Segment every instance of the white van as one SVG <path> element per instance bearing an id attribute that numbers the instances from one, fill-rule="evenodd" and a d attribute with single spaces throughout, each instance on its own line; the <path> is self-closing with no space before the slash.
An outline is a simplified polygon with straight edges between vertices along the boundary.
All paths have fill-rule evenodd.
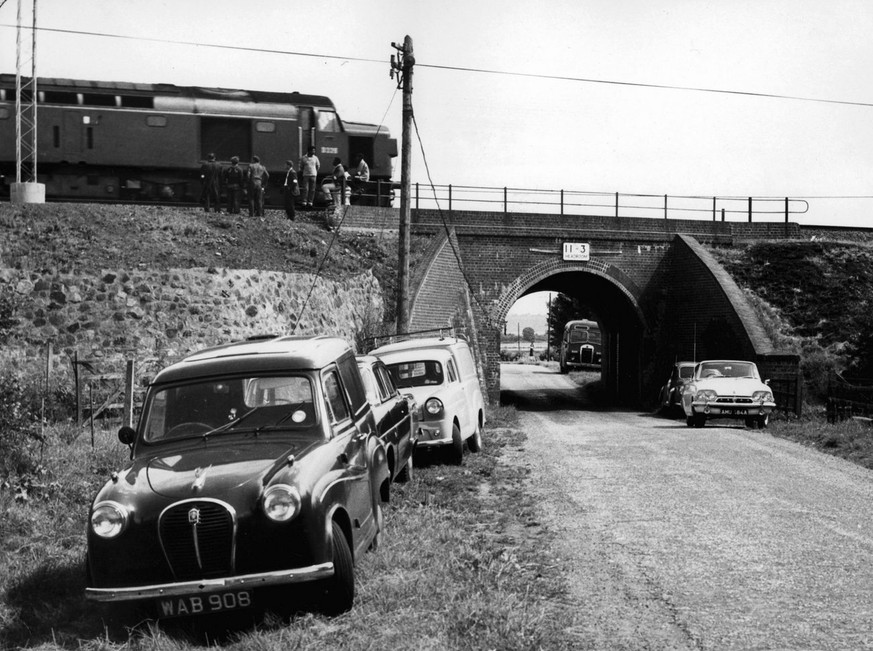
<path id="1" fill-rule="evenodd" d="M 484 403 L 475 362 L 469 347 L 464 340 L 452 337 L 411 339 L 379 347 L 370 353 L 384 361 L 401 393 L 412 393 L 420 407 L 418 447 L 450 446 L 454 463 L 462 463 L 465 440 L 471 452 L 478 452 L 482 445 L 482 431 L 485 423 Z"/>

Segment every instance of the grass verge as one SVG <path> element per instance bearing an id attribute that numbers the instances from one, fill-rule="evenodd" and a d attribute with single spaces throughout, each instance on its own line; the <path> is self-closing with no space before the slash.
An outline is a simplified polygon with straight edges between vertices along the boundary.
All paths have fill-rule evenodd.
<path id="1" fill-rule="evenodd" d="M 483 453 L 466 455 L 463 466 L 444 465 L 435 459 L 426 459 L 411 482 L 397 485 L 386 513 L 386 532 L 379 550 L 357 560 L 357 601 L 352 611 L 334 618 L 305 612 L 285 620 L 271 615 L 218 636 L 221 644 L 230 649 L 501 649 L 572 648 L 564 629 L 573 626 L 573 609 L 567 602 L 563 573 L 550 551 L 551 533 L 536 519 L 537 505 L 526 489 L 527 471 L 508 462 L 506 451 L 521 447 L 525 437 L 515 427 L 515 409 L 502 406 L 490 412 Z M 114 434 L 103 432 L 93 452 L 84 436 L 71 443 L 53 441 L 45 461 L 45 483 L 24 494 L 10 489 L 0 490 L 0 506 L 4 511 L 0 561 L 8 570 L 0 582 L 0 646 L 7 648 L 78 649 L 190 649 L 206 643 L 200 634 L 194 635 L 185 627 L 146 626 L 134 631 L 104 629 L 98 609 L 84 601 L 84 524 L 90 497 L 111 469 L 122 465 L 126 450 L 114 441 Z"/>
<path id="2" fill-rule="evenodd" d="M 836 423 L 829 423 L 821 413 L 812 416 L 794 420 L 771 420 L 769 430 L 772 435 L 794 441 L 825 453 L 845 459 L 869 469 L 873 469 L 873 424 L 869 420 L 851 419 Z"/>

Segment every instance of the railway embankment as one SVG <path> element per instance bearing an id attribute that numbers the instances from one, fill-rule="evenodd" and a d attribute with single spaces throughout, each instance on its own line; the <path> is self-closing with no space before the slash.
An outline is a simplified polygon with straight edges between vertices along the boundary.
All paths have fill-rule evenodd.
<path id="1" fill-rule="evenodd" d="M 292 224 L 278 211 L 269 211 L 265 218 L 209 213 L 190 208 L 72 204 L 50 204 L 19 207 L 0 205 L 0 330 L 7 359 L 43 358 L 50 343 L 57 354 L 111 362 L 134 356 L 167 359 L 207 346 L 261 333 L 336 334 L 353 341 L 358 334 L 386 318 L 385 293 L 393 290 L 395 253 L 396 234 L 386 231 L 328 231 L 321 211 L 301 214 Z"/>

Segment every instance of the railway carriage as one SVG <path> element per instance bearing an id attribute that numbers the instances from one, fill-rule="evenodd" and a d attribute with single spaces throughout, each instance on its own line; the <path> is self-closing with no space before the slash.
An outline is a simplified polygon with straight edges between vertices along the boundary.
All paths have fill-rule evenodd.
<path id="1" fill-rule="evenodd" d="M 218 160 L 226 165 L 233 155 L 245 163 L 257 154 L 272 176 L 267 191 L 267 203 L 280 204 L 286 159 L 297 161 L 309 146 L 315 146 L 325 176 L 331 172 L 330 162 L 336 155 L 348 164 L 357 152 L 362 154 L 370 165 L 371 183 L 366 191 L 385 206 L 390 196 L 393 159 L 397 154 L 397 144 L 385 127 L 341 120 L 330 98 L 304 94 L 151 84 L 42 78 L 37 81 L 38 181 L 45 184 L 48 199 L 159 201 L 198 202 L 201 194 L 199 170 L 208 153 L 215 153 Z M 15 175 L 15 75 L 4 74 L 0 76 L 0 173 L 6 177 L 5 192 Z"/>

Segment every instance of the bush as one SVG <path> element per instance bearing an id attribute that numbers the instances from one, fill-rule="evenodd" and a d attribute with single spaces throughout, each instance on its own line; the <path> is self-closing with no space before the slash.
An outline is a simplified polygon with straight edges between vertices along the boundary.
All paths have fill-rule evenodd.
<path id="1" fill-rule="evenodd" d="M 41 399 L 38 390 L 34 391 L 34 387 L 29 385 L 23 374 L 5 371 L 0 374 L 0 447 L 4 452 L 0 461 L 0 478 L 6 480 L 12 475 L 21 475 L 35 472 L 38 467 L 42 441 L 40 430 Z"/>

